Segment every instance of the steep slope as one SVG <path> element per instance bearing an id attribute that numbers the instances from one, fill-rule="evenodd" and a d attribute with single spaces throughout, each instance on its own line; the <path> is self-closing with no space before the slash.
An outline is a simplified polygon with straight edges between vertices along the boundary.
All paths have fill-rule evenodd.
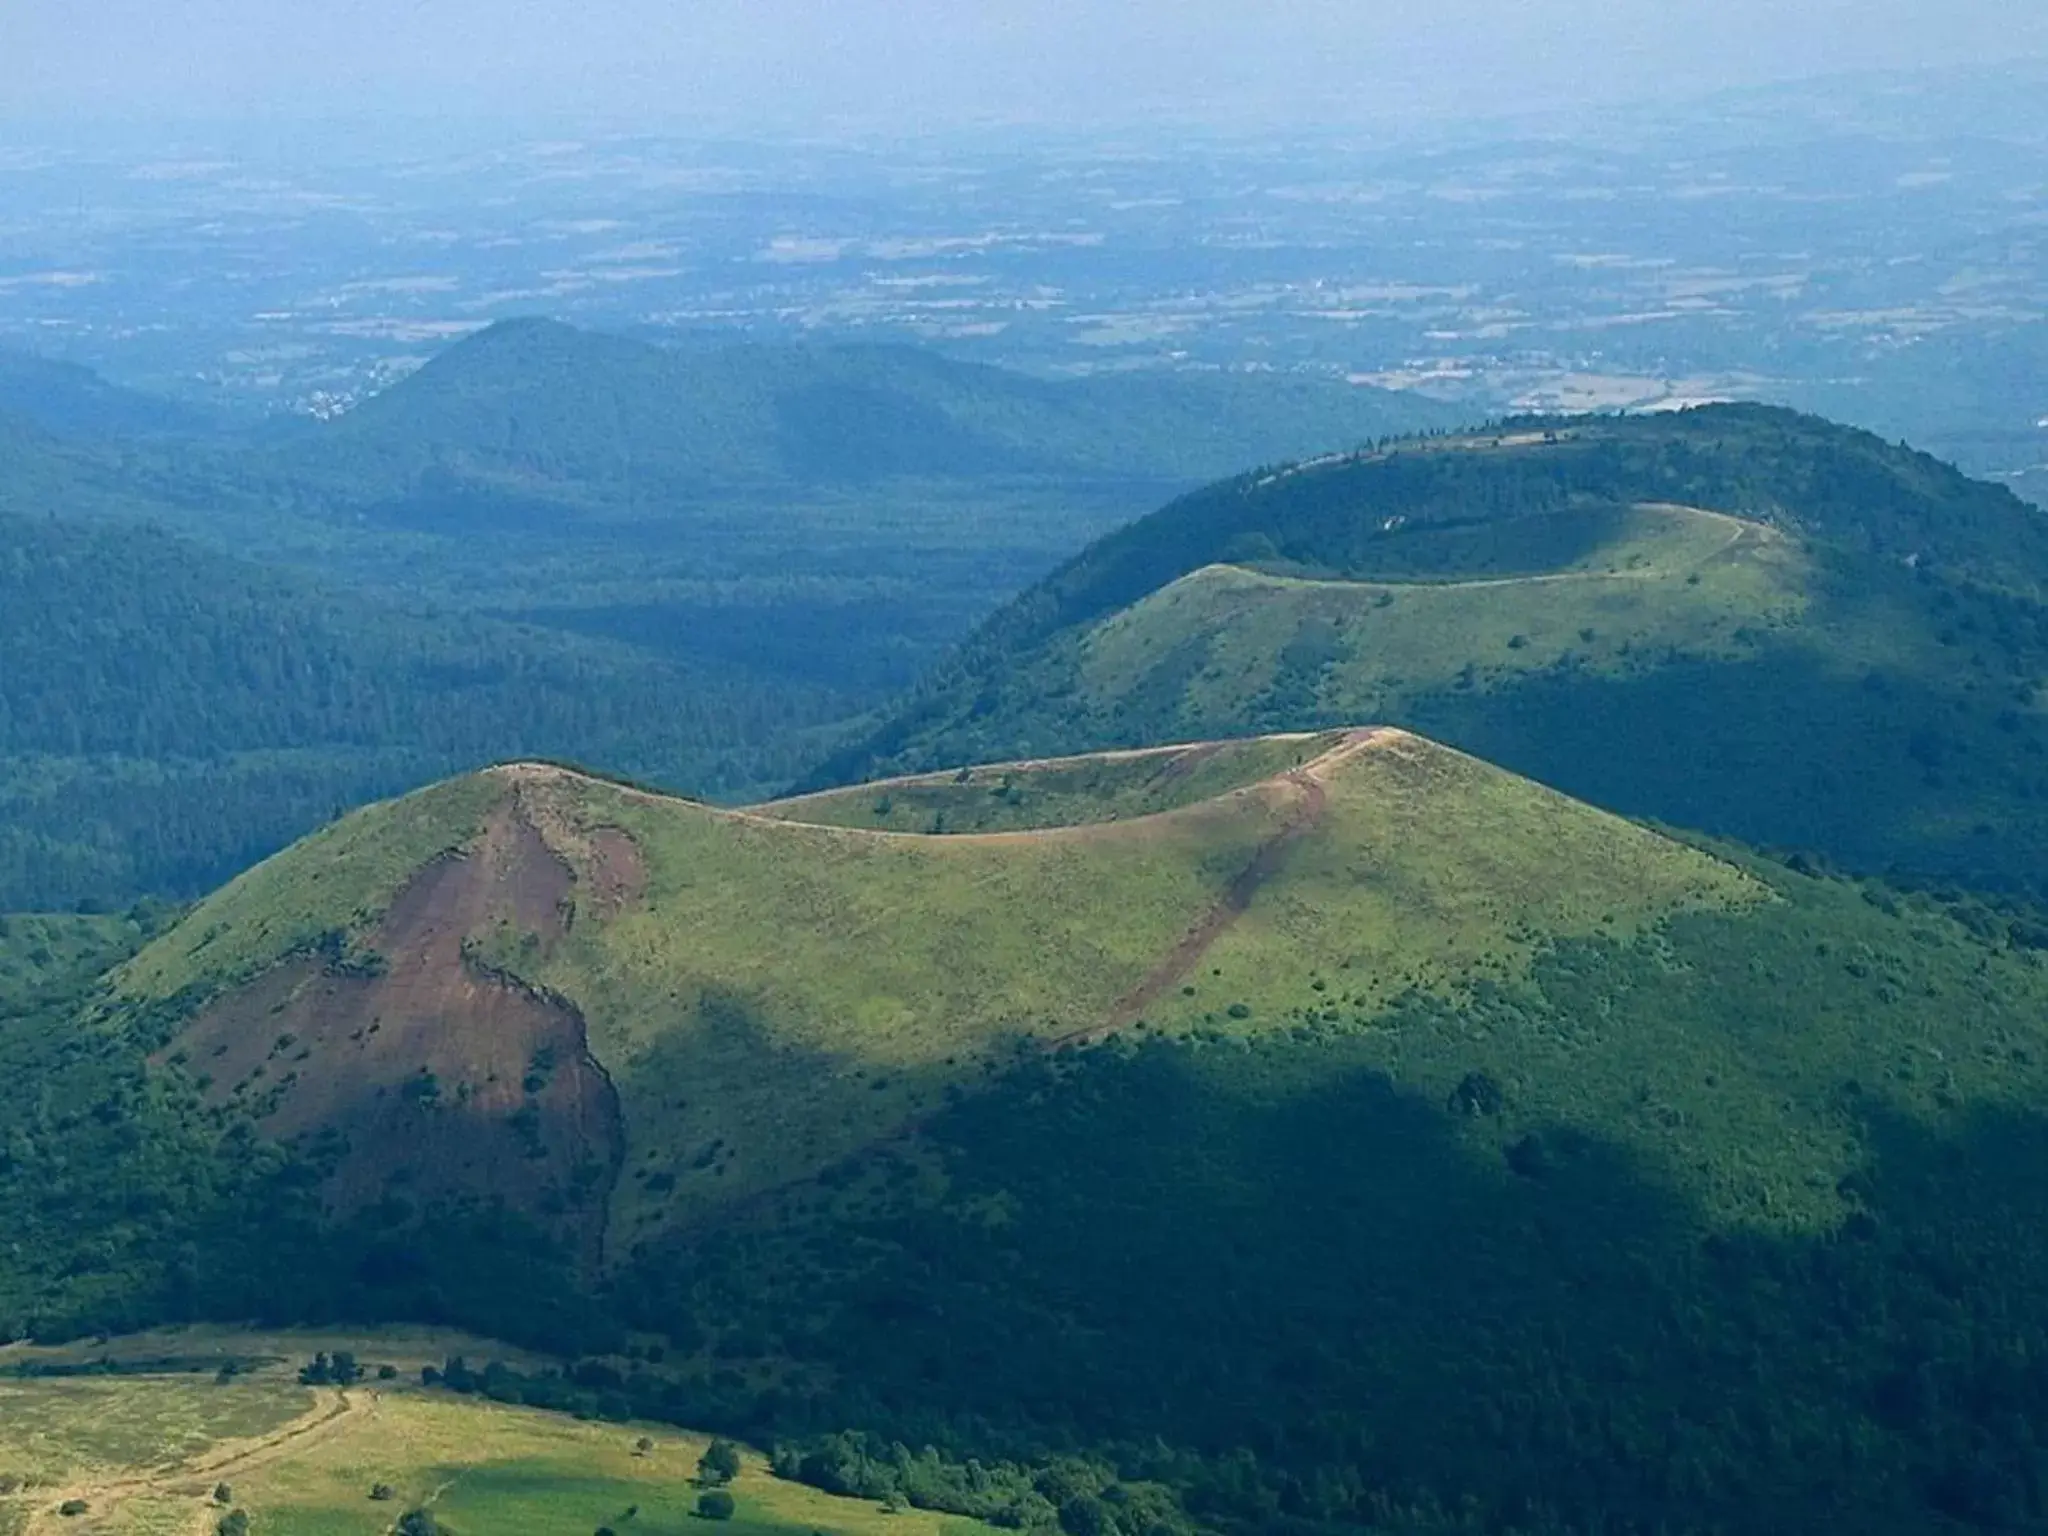
<path id="1" fill-rule="evenodd" d="M 0 909 L 130 900 L 142 893 L 194 896 L 349 806 L 513 753 L 577 754 L 664 780 L 731 794 L 770 779 L 783 759 L 761 755 L 772 737 L 821 705 L 799 688 L 766 700 L 743 670 L 714 675 L 606 645 L 484 620 L 412 613 L 219 555 L 152 528 L 0 516 Z"/>
<path id="2" fill-rule="evenodd" d="M 1102 541 L 997 615 L 882 728 L 813 776 L 812 785 L 974 761 L 1262 730 L 1311 730 L 1361 716 L 1402 722 L 1615 809 L 1765 844 L 1816 850 L 1856 867 L 2038 891 L 2048 852 L 2048 519 L 2007 493 L 1869 436 L 1765 407 L 1714 407 L 1663 417 L 1532 424 L 1482 436 L 1433 439 L 1241 478 L 1185 499 Z"/>
<path id="3" fill-rule="evenodd" d="M 0 1026 L 0 1056 L 40 1087 L 0 1102 L 0 1213 L 22 1247 L 0 1257 L 0 1318 L 49 1332 L 187 1315 L 435 1318 L 572 1351 L 633 1345 L 633 1361 L 532 1384 L 783 1441 L 785 1471 L 827 1487 L 973 1503 L 998 1457 L 1038 1461 L 1039 1522 L 1131 1536 L 1166 1526 L 1065 1455 L 1100 1449 L 1123 1479 L 1169 1484 L 1207 1529 L 1534 1532 L 2023 1528 L 2040 1514 L 2027 1428 L 2047 1402 L 2048 1299 L 2034 1210 L 2048 1132 L 2048 930 L 2026 915 L 1902 895 L 1683 845 L 1402 731 L 1377 729 L 995 768 L 733 813 L 527 764 L 470 776 L 346 818 L 225 887 L 123 967 L 71 1028 Z M 883 796 L 976 831 L 855 830 Z"/>
<path id="4" fill-rule="evenodd" d="M 891 478 L 976 479 L 1054 475 L 1157 483 L 1205 479 L 1253 462 L 1448 422 L 1449 410 L 1423 398 L 1323 381 L 1194 376 L 1051 383 L 906 347 L 756 347 L 674 350 L 538 320 L 501 323 L 453 347 L 409 379 L 296 446 L 284 461 L 293 473 L 343 483 L 354 499 L 381 488 L 385 519 L 426 528 L 465 518 L 544 517 L 620 501 L 634 505 L 789 484 L 859 484 Z"/>

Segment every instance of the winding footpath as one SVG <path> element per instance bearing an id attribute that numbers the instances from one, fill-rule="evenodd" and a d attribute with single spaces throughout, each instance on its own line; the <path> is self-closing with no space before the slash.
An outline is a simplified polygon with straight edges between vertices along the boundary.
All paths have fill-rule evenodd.
<path id="1" fill-rule="evenodd" d="M 147 1472 L 82 1480 L 55 1490 L 40 1490 L 40 1502 L 23 1527 L 21 1536 L 53 1536 L 75 1527 L 75 1521 L 60 1514 L 63 1504 L 83 1500 L 97 1525 L 129 1500 L 141 1497 L 191 1501 L 193 1508 L 185 1528 L 195 1536 L 208 1532 L 223 1510 L 211 1501 L 215 1485 L 345 1431 L 355 1419 L 377 1412 L 375 1392 L 354 1394 L 343 1388 L 314 1388 L 315 1404 L 304 1414 L 262 1437 L 220 1443 L 188 1461 Z"/>

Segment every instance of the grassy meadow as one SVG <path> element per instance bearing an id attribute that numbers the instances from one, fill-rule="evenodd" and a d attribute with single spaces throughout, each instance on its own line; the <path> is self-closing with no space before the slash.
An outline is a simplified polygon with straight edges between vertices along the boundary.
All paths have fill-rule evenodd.
<path id="1" fill-rule="evenodd" d="M 539 1536 L 604 1528 L 656 1536 L 720 1529 L 741 1533 L 825 1532 L 835 1536 L 952 1536 L 987 1529 L 976 1522 L 881 1508 L 776 1479 L 751 1451 L 732 1487 L 735 1515 L 720 1527 L 697 1516 L 696 1466 L 709 1440 L 670 1427 L 596 1422 L 422 1388 L 418 1369 L 455 1353 L 532 1365 L 528 1353 L 458 1334 L 419 1329 L 265 1332 L 192 1327 L 57 1349 L 0 1349 L 0 1435 L 0 1531 L 23 1536 L 59 1529 L 77 1536 L 209 1536 L 221 1515 L 241 1509 L 259 1536 L 383 1536 L 403 1511 L 428 1508 L 448 1536 Z M 316 1350 L 353 1352 L 365 1366 L 366 1379 L 346 1389 L 301 1386 L 295 1373 Z M 115 1362 L 123 1374 L 23 1376 L 23 1369 L 75 1369 L 88 1362 Z M 241 1365 L 233 1379 L 221 1379 L 216 1361 Z M 87 1508 L 67 1517 L 57 1507 L 74 1499 Z M 224 1482 L 231 1496 L 223 1505 L 214 1492 Z M 399 1373 L 379 1380 L 380 1364 Z"/>
<path id="2" fill-rule="evenodd" d="M 1125 695 L 1174 689 L 1189 721 L 1244 721 L 1260 728 L 1291 717 L 1378 719 L 1408 694 L 1439 689 L 1491 689 L 1517 676 L 1564 667 L 1625 674 L 1648 667 L 1675 650 L 1702 656 L 1740 656 L 1763 634 L 1795 624 L 1805 609 L 1805 561 L 1794 543 L 1772 529 L 1713 513 L 1674 507 L 1630 508 L 1602 540 L 1556 571 L 1518 575 L 1482 574 L 1467 580 L 1306 578 L 1224 564 L 1203 567 L 1100 623 L 1081 642 L 1080 685 L 1100 708 Z"/>

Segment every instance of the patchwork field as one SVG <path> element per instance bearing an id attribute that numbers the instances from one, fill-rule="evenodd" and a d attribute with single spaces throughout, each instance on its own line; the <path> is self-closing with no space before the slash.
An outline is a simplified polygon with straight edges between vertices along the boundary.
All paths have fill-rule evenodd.
<path id="1" fill-rule="evenodd" d="M 384 1536 L 406 1512 L 425 1508 L 447 1536 L 537 1536 L 611 1528 L 647 1536 L 707 1531 L 954 1536 L 987 1529 L 975 1522 L 869 1505 L 780 1480 L 750 1451 L 732 1485 L 733 1518 L 717 1526 L 697 1514 L 696 1466 L 709 1440 L 665 1427 L 592 1422 L 423 1389 L 418 1367 L 467 1350 L 474 1359 L 524 1360 L 522 1353 L 457 1335 L 395 1329 L 367 1335 L 179 1330 L 82 1349 L 0 1351 L 0 1369 L 114 1359 L 139 1374 L 0 1379 L 0 1530 L 11 1536 L 210 1536 L 222 1519 L 240 1510 L 257 1536 Z M 366 1380 L 346 1388 L 299 1385 L 297 1368 L 317 1350 L 353 1352 L 367 1368 Z M 212 1362 L 230 1358 L 247 1368 L 223 1380 Z M 391 1364 L 399 1374 L 378 1380 L 378 1365 Z"/>

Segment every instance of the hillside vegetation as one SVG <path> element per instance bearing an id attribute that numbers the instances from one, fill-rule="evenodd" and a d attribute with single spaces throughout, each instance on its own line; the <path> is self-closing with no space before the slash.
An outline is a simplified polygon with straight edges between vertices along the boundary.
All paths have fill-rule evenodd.
<path id="1" fill-rule="evenodd" d="M 2048 824 L 2048 520 L 2007 492 L 1860 433 L 1763 407 L 1712 407 L 1664 417 L 1522 424 L 1487 435 L 1431 439 L 1239 478 L 1182 500 L 1103 540 L 999 613 L 864 744 L 831 760 L 810 783 L 1252 730 L 1312 730 L 1363 716 L 1402 723 L 1615 809 L 1771 846 L 1812 850 L 1855 868 L 2040 894 Z"/>
<path id="2" fill-rule="evenodd" d="M 711 664 L 734 665 L 880 699 L 903 687 L 994 607 L 1085 542 L 1182 490 L 1249 464 L 1449 423 L 1449 408 L 1415 396 L 1282 375 L 1165 374 L 1053 382 L 909 348 L 784 345 L 665 347 L 535 319 L 490 326 L 338 420 L 228 458 L 171 487 L 186 497 L 226 480 L 290 515 L 292 541 L 374 585 L 428 586 L 442 601 Z"/>
<path id="3" fill-rule="evenodd" d="M 1071 758 L 977 765 L 939 774 L 912 776 L 783 799 L 756 807 L 760 814 L 807 824 L 910 833 L 954 833 L 1026 831 L 1127 819 L 1176 809 L 1295 770 L 1341 747 L 1345 732 L 1255 737 L 1136 749 Z"/>
<path id="4" fill-rule="evenodd" d="M 258 1531 L 381 1536 L 422 1510 L 444 1536 L 532 1536 L 617 1526 L 650 1536 L 676 1536 L 705 1528 L 698 1501 L 716 1488 L 732 1501 L 720 1527 L 734 1536 L 867 1536 L 884 1529 L 910 1536 L 976 1536 L 984 1525 L 836 1497 L 770 1476 L 763 1457 L 737 1448 L 725 1482 L 699 1479 L 709 1440 L 652 1425 L 589 1421 L 422 1386 L 453 1358 L 503 1359 L 532 1370 L 531 1356 L 443 1329 L 289 1333 L 179 1329 L 76 1348 L 10 1347 L 0 1351 L 0 1527 L 34 1536 L 55 1530 L 121 1536 L 216 1529 L 224 1519 Z M 344 1381 L 307 1382 L 305 1368 L 314 1361 L 347 1361 Z"/>
<path id="5" fill-rule="evenodd" d="M 619 770 L 739 795 L 794 770 L 805 728 L 844 704 L 800 686 L 770 692 L 743 670 L 691 669 L 613 645 L 472 617 L 410 611 L 220 555 L 164 532 L 0 515 L 0 651 L 8 660 L 0 692 L 0 910 L 130 901 L 142 893 L 194 897 L 347 807 L 518 751 L 601 760 Z"/>
<path id="6" fill-rule="evenodd" d="M 2047 1508 L 2030 1469 L 2048 1311 L 2031 1250 L 2048 1057 L 2048 931 L 2017 913 L 1800 874 L 1729 848 L 1684 845 L 1399 730 L 1356 730 L 1065 762 L 1022 762 L 736 813 L 531 764 L 489 771 L 350 815 L 209 897 L 88 997 L 0 1023 L 1 1063 L 40 1094 L 0 1103 L 0 1217 L 23 1247 L 0 1264 L 0 1324 L 50 1338 L 187 1317 L 451 1321 L 604 1365 L 508 1368 L 465 1388 L 541 1405 L 633 1410 L 777 1444 L 777 1466 L 817 1486 L 1084 1532 L 1419 1530 L 1921 1531 L 1942 1520 L 2023 1525 Z M 902 795 L 908 827 L 841 826 Z"/>
<path id="7" fill-rule="evenodd" d="M 0 347 L 0 414 L 30 422 L 45 431 L 68 437 L 110 437 L 134 435 L 199 434 L 214 426 L 204 411 L 112 383 L 90 369 Z"/>
<path id="8" fill-rule="evenodd" d="M 0 687 L 0 908 L 193 896 L 346 808 L 487 762 L 535 755 L 570 759 L 695 795 L 735 801 L 787 785 L 1004 599 L 1087 539 L 1236 464 L 1436 423 L 1444 408 L 1408 397 L 1289 377 L 1198 375 L 1053 383 L 901 348 L 763 347 L 676 350 L 538 321 L 491 327 L 336 422 L 291 422 L 208 436 L 73 368 L 0 358 L 0 634 L 12 662 Z"/>
<path id="9" fill-rule="evenodd" d="M 1350 733 L 1326 740 L 1303 762 L 1210 797 L 1133 819 L 948 837 L 846 830 L 665 801 L 550 769 L 509 768 L 354 818 L 233 883 L 119 973 L 119 993 L 142 1004 L 212 994 L 322 946 L 375 977 L 325 980 L 304 960 L 239 1001 L 231 991 L 187 1026 L 185 1049 L 217 1097 L 258 1096 L 290 1124 L 319 1079 L 341 1075 L 394 1101 L 425 1065 L 440 1097 L 512 1117 L 527 1106 L 508 1080 L 497 1094 L 465 1053 L 483 1050 L 474 988 L 450 999 L 453 1017 L 419 1022 L 390 1082 L 362 1083 L 354 1066 L 397 1046 L 353 1035 L 407 997 L 418 1010 L 427 966 L 472 963 L 531 984 L 572 1007 L 586 1041 L 560 1043 L 542 1013 L 525 1018 L 563 1105 L 534 1094 L 537 1137 L 562 1113 L 569 1169 L 529 1166 L 533 1212 L 563 1201 L 588 1241 L 633 1242 L 747 1196 L 809 1177 L 977 1084 L 1032 1042 L 1084 1039 L 1136 1023 L 1171 1034 L 1205 1026 L 1280 1028 L 1304 975 L 1328 975 L 1345 1007 L 1365 1016 L 1412 989 L 1445 995 L 1483 975 L 1506 983 L 1523 972 L 1541 935 L 1633 931 L 1675 909 L 1753 900 L 1761 891 L 1716 862 L 1401 733 Z M 568 1089 L 587 1048 L 626 1128 L 588 1125 L 585 1091 Z M 1088 766 L 1056 764 L 1013 772 L 1027 802 Z M 581 1163 L 624 1168 L 602 1213 L 599 1189 L 563 1187 Z M 431 963 L 426 948 L 459 919 L 466 946 Z M 291 1080 L 275 1086 L 277 1034 L 294 1035 Z M 444 877 L 432 854 L 467 842 L 476 851 Z"/>
<path id="10" fill-rule="evenodd" d="M 560 495 L 566 510 L 619 499 L 697 498 L 736 486 L 1041 475 L 1159 482 L 1208 479 L 1264 459 L 1451 421 L 1452 411 L 1422 397 L 1313 379 L 1194 373 L 1051 382 L 907 347 L 791 346 L 662 347 L 540 320 L 503 322 L 453 347 L 407 380 L 289 449 L 293 474 L 322 473 L 410 500 L 387 511 L 395 520 L 435 522 L 456 516 L 465 496 L 480 514 L 495 495 Z"/>

